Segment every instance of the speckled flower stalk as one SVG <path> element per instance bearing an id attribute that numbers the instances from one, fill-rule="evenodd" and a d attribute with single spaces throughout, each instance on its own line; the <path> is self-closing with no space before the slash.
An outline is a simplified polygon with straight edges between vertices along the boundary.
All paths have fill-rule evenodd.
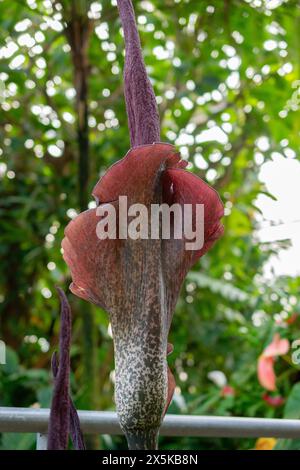
<path id="1" fill-rule="evenodd" d="M 133 292 L 128 297 L 130 305 L 124 316 L 124 328 L 120 328 L 120 317 L 112 318 L 112 326 L 114 337 L 116 372 L 116 384 L 115 397 L 121 425 L 126 435 L 129 449 L 156 449 L 159 429 L 168 394 L 168 379 L 166 357 L 168 332 L 167 309 L 164 301 L 165 291 L 161 274 L 160 241 L 149 240 L 147 244 L 128 243 L 129 250 L 136 259 L 135 264 L 143 268 L 133 272 L 137 282 L 130 282 L 131 289 L 139 283 L 140 287 L 137 304 L 132 304 L 131 299 L 138 295 Z M 131 143 L 132 147 L 144 144 L 151 144 L 160 140 L 160 127 L 159 116 L 153 89 L 146 72 L 132 4 L 130 0 L 118 0 L 117 2 L 124 34 L 126 50 L 124 73 L 124 89 Z M 161 193 L 156 195 L 158 204 L 162 202 Z M 134 322 L 127 320 L 134 317 Z"/>
<path id="2" fill-rule="evenodd" d="M 124 252 L 129 271 L 124 279 L 124 286 L 127 293 L 122 312 L 118 311 L 111 314 L 111 318 L 114 341 L 116 370 L 116 381 L 115 398 L 121 425 L 127 437 L 129 448 L 136 449 L 156 449 L 158 432 L 166 402 L 168 385 L 167 376 L 167 364 L 166 360 L 168 329 L 166 295 L 162 268 L 161 251 L 160 241 L 147 240 L 137 244 L 133 241 L 128 243 Z"/>
<path id="3" fill-rule="evenodd" d="M 223 206 L 217 193 L 199 178 L 184 170 L 186 164 L 172 145 L 159 142 L 159 120 L 154 93 L 145 69 L 131 0 L 117 0 L 124 33 L 126 52 L 124 75 L 124 86 L 131 143 L 132 147 L 125 157 L 111 167 L 95 186 L 93 193 L 98 205 L 113 204 L 116 211 L 118 224 L 122 225 L 123 212 L 118 196 L 127 196 L 128 207 L 135 203 L 143 204 L 149 211 L 153 204 L 192 204 L 194 224 L 196 204 L 204 204 L 204 245 L 199 251 L 185 251 L 186 239 L 150 239 L 98 239 L 95 228 L 100 220 L 94 208 L 80 214 L 66 228 L 63 243 L 64 257 L 71 270 L 73 282 L 69 288 L 74 294 L 104 308 L 110 315 L 114 341 L 116 376 L 115 392 L 117 411 L 130 449 L 156 449 L 160 425 L 172 396 L 175 385 L 174 379 L 167 365 L 166 357 L 172 348 L 167 342 L 172 317 L 181 286 L 187 271 L 211 246 L 221 236 L 223 229 L 220 220 L 223 214 Z"/>

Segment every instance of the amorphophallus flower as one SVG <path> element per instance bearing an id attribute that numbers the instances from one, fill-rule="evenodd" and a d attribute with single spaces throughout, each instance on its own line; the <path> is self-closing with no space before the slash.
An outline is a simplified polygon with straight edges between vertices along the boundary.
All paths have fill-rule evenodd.
<path id="1" fill-rule="evenodd" d="M 124 86 L 131 142 L 132 147 L 123 159 L 112 166 L 96 185 L 93 191 L 98 207 L 79 214 L 66 228 L 63 243 L 64 257 L 70 269 L 73 281 L 70 288 L 74 294 L 103 308 L 109 313 L 112 327 L 115 353 L 115 398 L 121 426 L 131 449 L 155 449 L 161 420 L 171 399 L 174 388 L 174 379 L 167 367 L 166 357 L 172 348 L 167 341 L 173 313 L 181 286 L 188 269 L 204 254 L 221 235 L 224 230 L 219 220 L 223 215 L 223 206 L 217 193 L 197 176 L 184 170 L 185 164 L 172 145 L 160 142 L 159 120 L 154 93 L 146 73 L 131 0 L 117 0 L 124 33 L 126 49 L 124 77 Z M 127 237 L 128 220 L 120 196 L 126 197 L 128 207 L 138 204 L 148 211 L 155 205 L 189 204 L 192 209 L 192 224 L 195 229 L 196 204 L 204 205 L 204 243 L 198 250 L 186 250 L 186 238 L 176 238 L 171 230 L 169 239 L 162 237 L 159 230 L 155 236 Z M 114 208 L 117 219 L 118 235 L 114 238 L 98 238 L 99 208 L 102 216 L 108 206 Z M 170 217 L 171 229 L 174 229 L 174 219 Z"/>
<path id="2" fill-rule="evenodd" d="M 273 338 L 272 342 L 265 348 L 263 352 L 260 356 L 258 360 L 257 371 L 259 383 L 267 390 L 272 391 L 276 390 L 276 377 L 274 368 L 274 364 L 277 357 L 286 354 L 289 350 L 289 341 L 286 339 L 282 339 L 278 333 L 276 333 Z"/>

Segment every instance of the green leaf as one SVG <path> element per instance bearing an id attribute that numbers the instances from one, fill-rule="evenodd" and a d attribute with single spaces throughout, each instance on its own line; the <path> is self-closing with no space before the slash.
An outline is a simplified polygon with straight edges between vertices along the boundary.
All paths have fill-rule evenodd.
<path id="1" fill-rule="evenodd" d="M 289 419 L 300 419 L 300 382 L 296 384 L 295 384 L 292 389 L 290 393 L 284 409 L 284 418 Z"/>
<path id="2" fill-rule="evenodd" d="M 36 434 L 26 433 L 3 433 L 2 436 L 2 446 L 1 444 L 2 449 L 9 450 L 30 450 L 35 448 L 36 436 Z"/>

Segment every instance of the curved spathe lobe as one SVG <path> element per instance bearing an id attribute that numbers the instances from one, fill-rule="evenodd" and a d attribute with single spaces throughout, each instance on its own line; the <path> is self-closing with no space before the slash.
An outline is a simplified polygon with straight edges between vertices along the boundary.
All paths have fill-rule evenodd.
<path id="1" fill-rule="evenodd" d="M 165 143 L 156 143 L 149 145 L 143 145 L 130 150 L 123 158 L 109 168 L 108 170 L 95 186 L 92 194 L 100 204 L 112 201 L 116 201 L 120 195 L 128 197 L 128 204 L 141 203 L 148 205 L 152 203 L 158 188 L 160 178 L 163 172 L 168 168 L 185 165 L 187 163 L 180 160 L 180 156 L 173 145 Z"/>
<path id="2" fill-rule="evenodd" d="M 128 293 L 127 279 L 134 269 L 138 269 L 146 252 L 159 257 L 162 262 L 162 272 L 167 292 L 167 298 L 171 298 L 169 310 L 173 310 L 183 278 L 197 259 L 206 253 L 211 246 L 223 233 L 223 227 L 219 219 L 223 216 L 223 206 L 216 191 L 195 175 L 180 168 L 184 162 L 180 161 L 180 157 L 173 146 L 160 143 L 152 145 L 139 147 L 130 151 L 124 158 L 110 168 L 95 186 L 93 194 L 102 203 L 112 201 L 119 218 L 119 208 L 118 197 L 125 195 L 128 199 L 128 205 L 136 203 L 144 204 L 150 209 L 152 203 L 166 202 L 170 205 L 177 203 L 181 205 L 192 204 L 193 210 L 196 204 L 204 204 L 204 246 L 198 251 L 186 251 L 186 239 L 152 240 L 130 240 L 112 239 L 99 240 L 95 229 L 100 219 L 96 213 L 96 209 L 91 209 L 80 214 L 67 226 L 63 242 L 64 258 L 71 270 L 73 282 L 71 289 L 73 293 L 102 307 L 109 311 L 117 310 Z M 137 253 L 133 257 L 134 249 Z"/>

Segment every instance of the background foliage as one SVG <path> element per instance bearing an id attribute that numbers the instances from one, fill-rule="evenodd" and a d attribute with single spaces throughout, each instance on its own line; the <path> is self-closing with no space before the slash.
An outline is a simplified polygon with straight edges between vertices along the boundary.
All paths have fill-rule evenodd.
<path id="1" fill-rule="evenodd" d="M 257 359 L 276 331 L 291 341 L 299 337 L 299 278 L 282 276 L 266 281 L 262 270 L 271 254 L 277 252 L 280 243 L 261 243 L 256 235 L 260 220 L 256 200 L 258 195 L 267 192 L 258 179 L 260 165 L 273 158 L 276 152 L 297 155 L 300 141 L 298 103 L 300 10 L 298 1 L 262 0 L 166 0 L 134 1 L 147 66 L 156 92 L 162 124 L 162 139 L 176 144 L 194 172 L 205 179 L 219 191 L 226 207 L 225 235 L 191 272 L 184 285 L 173 322 L 170 340 L 176 347 L 169 360 L 177 381 L 176 395 L 168 412 L 222 415 L 300 418 L 299 366 L 292 362 L 290 353 L 276 361 L 278 391 L 274 394 L 285 398 L 281 406 L 273 407 L 263 399 L 265 392 L 258 382 L 256 373 Z M 59 308 L 55 284 L 67 289 L 70 278 L 60 250 L 64 227 L 77 212 L 92 202 L 89 195 L 99 176 L 129 149 L 129 140 L 122 87 L 123 43 L 115 1 L 0 0 L 0 7 L 0 285 L 0 335 L 7 345 L 7 365 L 0 365 L 0 406 L 48 406 L 51 394 L 50 357 L 57 344 Z M 74 319 L 72 358 L 72 394 L 79 409 L 113 410 L 113 350 L 108 318 L 105 312 L 70 295 Z M 254 448 L 254 439 L 229 439 L 161 438 L 161 448 L 234 449 Z M 32 448 L 35 436 L 2 434 L 0 446 L 5 449 Z M 106 437 L 88 441 L 90 447 L 125 448 L 125 439 Z M 299 447 L 296 441 L 277 441 L 278 448 Z M 230 389 L 224 391 L 224 374 Z"/>

